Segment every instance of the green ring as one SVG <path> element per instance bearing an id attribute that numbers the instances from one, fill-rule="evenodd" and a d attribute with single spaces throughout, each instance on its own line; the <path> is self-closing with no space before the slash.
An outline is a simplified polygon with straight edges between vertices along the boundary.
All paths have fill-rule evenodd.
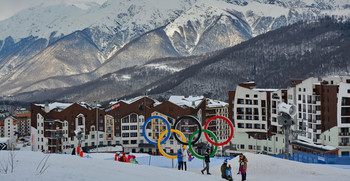
<path id="1" fill-rule="evenodd" d="M 194 156 L 199 159 L 204 159 L 204 156 L 200 156 L 196 153 L 193 151 L 191 143 L 194 136 L 194 135 L 198 134 L 199 130 L 196 130 L 190 137 L 188 144 L 190 152 L 194 155 L 192 156 Z M 207 133 L 214 138 L 215 143 L 218 143 L 216 136 L 210 131 L 208 130 L 203 130 L 201 131 Z M 215 146 L 215 148 L 211 154 L 210 153 L 210 157 L 214 157 L 215 154 L 218 148 L 218 146 Z"/>

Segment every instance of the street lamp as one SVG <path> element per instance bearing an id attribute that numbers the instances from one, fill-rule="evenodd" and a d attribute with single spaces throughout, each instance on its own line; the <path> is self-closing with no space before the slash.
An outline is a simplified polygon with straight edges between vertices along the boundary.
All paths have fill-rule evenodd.
<path id="1" fill-rule="evenodd" d="M 95 127 L 96 133 L 96 152 L 98 152 L 98 106 L 95 100 L 94 102 L 94 106 L 96 110 L 96 129 Z"/>

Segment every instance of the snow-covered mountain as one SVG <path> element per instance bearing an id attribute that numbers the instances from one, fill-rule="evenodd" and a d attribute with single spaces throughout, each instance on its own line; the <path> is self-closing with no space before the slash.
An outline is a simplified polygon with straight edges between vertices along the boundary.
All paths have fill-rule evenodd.
<path id="1" fill-rule="evenodd" d="M 54 88 L 67 87 L 84 83 L 120 69 L 144 64 L 155 58 L 197 55 L 233 46 L 261 34 L 302 20 L 307 21 L 314 20 L 325 15 L 350 16 L 350 0 L 176 0 L 108 0 L 101 5 L 96 3 L 84 4 L 84 8 L 73 4 L 58 4 L 52 6 L 44 4 L 24 10 L 14 16 L 0 22 L 0 91 L 2 95 L 12 94 L 46 88 Z M 80 71 L 79 67 L 86 67 Z M 78 54 L 83 56 L 78 58 Z M 32 79 L 30 75 L 35 75 Z M 77 41 L 69 41 L 73 39 Z"/>

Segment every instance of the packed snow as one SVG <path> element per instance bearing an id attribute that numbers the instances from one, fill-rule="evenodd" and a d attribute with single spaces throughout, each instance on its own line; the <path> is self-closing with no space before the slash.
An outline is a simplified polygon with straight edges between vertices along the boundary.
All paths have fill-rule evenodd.
<path id="1" fill-rule="evenodd" d="M 26 180 L 30 181 L 35 180 L 60 180 L 105 180 L 145 180 L 160 181 L 167 180 L 171 181 L 188 180 L 194 180 L 209 181 L 222 180 L 220 170 L 220 165 L 212 165 L 210 169 L 211 175 L 202 175 L 200 171 L 203 168 L 189 168 L 188 171 L 180 171 L 175 168 L 165 168 L 154 166 L 118 162 L 114 161 L 114 154 L 98 153 L 86 155 L 82 158 L 76 155 L 64 154 L 45 154 L 40 152 L 22 151 L 15 151 L 14 166 L 14 172 L 5 174 L 2 167 L 0 173 L 2 180 Z M 341 181 L 346 181 L 350 180 L 350 173 L 348 169 L 336 168 L 326 165 L 308 164 L 285 160 L 264 155 L 259 154 L 245 153 L 248 160 L 247 180 L 272 181 L 289 181 L 302 180 L 313 181 L 311 180 L 324 181 L 334 180 Z M 227 162 L 232 166 L 233 180 L 241 180 L 240 175 L 236 175 L 238 168 L 238 158 L 236 157 Z M 10 151 L 0 151 L 0 160 L 3 165 L 6 165 Z M 136 154 L 136 159 L 149 156 L 144 154 Z M 47 162 L 40 162 L 46 157 L 48 157 Z M 41 168 L 47 168 L 46 170 L 40 172 Z M 159 159 L 167 159 L 159 155 Z"/>

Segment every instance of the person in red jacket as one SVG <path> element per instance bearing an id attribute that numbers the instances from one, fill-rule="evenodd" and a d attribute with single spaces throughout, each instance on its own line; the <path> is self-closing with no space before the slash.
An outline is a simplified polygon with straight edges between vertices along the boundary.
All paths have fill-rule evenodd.
<path id="1" fill-rule="evenodd" d="M 119 159 L 119 154 L 117 152 L 115 155 L 115 159 L 113 160 L 118 161 Z"/>
<path id="2" fill-rule="evenodd" d="M 121 157 L 120 156 L 118 161 L 123 162 L 127 162 L 127 159 L 125 155 L 125 152 L 123 152 L 123 154 Z"/>

